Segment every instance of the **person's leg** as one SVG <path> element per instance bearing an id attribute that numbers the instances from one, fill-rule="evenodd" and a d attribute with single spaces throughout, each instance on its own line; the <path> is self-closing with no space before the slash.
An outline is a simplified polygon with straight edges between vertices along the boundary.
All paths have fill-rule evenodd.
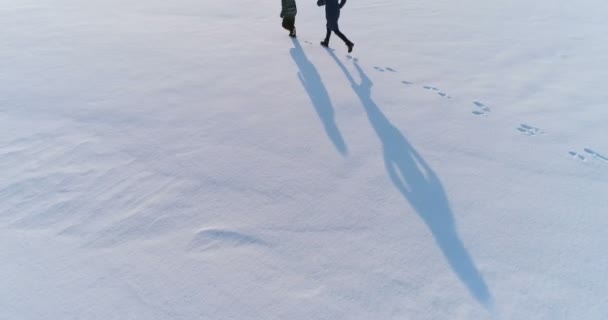
<path id="1" fill-rule="evenodd" d="M 334 30 L 334 31 L 338 37 L 344 41 L 347 46 L 348 48 L 349 46 L 349 52 L 352 51 L 352 48 L 354 44 L 338 29 Z"/>
<path id="2" fill-rule="evenodd" d="M 339 29 L 335 29 L 334 32 L 335 34 L 347 44 L 351 43 L 351 42 Z"/>
<path id="3" fill-rule="evenodd" d="M 290 22 L 288 17 L 284 17 L 282 21 L 282 27 L 287 30 L 291 31 L 291 29 L 289 23 Z"/>
<path id="4" fill-rule="evenodd" d="M 326 36 L 324 40 L 321 43 L 322 46 L 327 47 L 329 44 L 329 42 L 332 30 L 331 29 L 328 23 L 326 30 Z"/>
<path id="5" fill-rule="evenodd" d="M 283 18 L 282 27 L 290 32 L 289 36 L 295 37 L 295 17 L 285 17 Z"/>
<path id="6" fill-rule="evenodd" d="M 348 48 L 348 53 L 352 52 L 352 51 L 354 44 L 340 31 L 338 22 L 340 17 L 340 13 L 339 11 L 328 17 L 328 23 L 327 25 L 329 30 L 333 31 L 340 39 L 342 39 Z"/>
<path id="7" fill-rule="evenodd" d="M 289 17 L 288 20 L 288 25 L 290 33 L 289 35 L 293 37 L 295 37 L 295 17 Z"/>
<path id="8" fill-rule="evenodd" d="M 334 32 L 339 38 L 343 40 L 348 48 L 348 53 L 352 52 L 352 49 L 354 45 L 339 29 L 340 28 L 338 28 L 334 30 Z"/>

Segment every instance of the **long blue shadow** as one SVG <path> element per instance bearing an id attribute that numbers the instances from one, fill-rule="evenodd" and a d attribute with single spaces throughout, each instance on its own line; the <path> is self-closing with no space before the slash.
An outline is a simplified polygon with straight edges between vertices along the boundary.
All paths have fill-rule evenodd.
<path id="1" fill-rule="evenodd" d="M 359 74 L 361 81 L 358 85 L 350 73 L 333 52 L 329 52 L 348 79 L 365 109 L 368 119 L 382 144 L 386 171 L 394 185 L 420 216 L 433 234 L 435 240 L 452 269 L 459 278 L 466 286 L 471 294 L 484 306 L 491 307 L 492 303 L 492 297 L 486 284 L 459 237 L 455 228 L 454 220 L 446 194 L 439 178 L 403 135 L 385 116 L 371 97 L 372 82 L 358 64 L 354 64 Z"/>
<path id="2" fill-rule="evenodd" d="M 316 112 L 321 120 L 327 135 L 337 150 L 343 155 L 347 155 L 347 147 L 343 138 L 336 124 L 334 114 L 334 109 L 331 100 L 319 74 L 315 67 L 308 59 L 297 39 L 292 39 L 295 48 L 290 49 L 290 54 L 299 69 L 298 77 L 310 98 Z"/>

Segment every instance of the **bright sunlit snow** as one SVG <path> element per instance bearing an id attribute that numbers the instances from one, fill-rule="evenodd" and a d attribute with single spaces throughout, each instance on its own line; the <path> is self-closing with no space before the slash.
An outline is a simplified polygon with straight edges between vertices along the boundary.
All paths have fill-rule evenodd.
<path id="1" fill-rule="evenodd" d="M 281 1 L 109 0 L 0 0 L 0 320 L 248 319 L 362 319 L 559 319 L 596 320 L 608 317 L 608 123 L 608 47 L 607 2 L 596 0 L 483 1 L 349 0 L 341 11 L 340 28 L 355 44 L 352 55 L 334 34 L 328 51 L 319 44 L 325 34 L 325 13 L 313 0 L 298 0 L 297 39 L 281 28 Z"/>

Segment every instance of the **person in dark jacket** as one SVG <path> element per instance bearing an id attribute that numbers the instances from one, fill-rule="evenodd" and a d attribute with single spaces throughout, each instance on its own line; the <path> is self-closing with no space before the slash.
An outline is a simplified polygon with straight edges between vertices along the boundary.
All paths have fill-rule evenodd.
<path id="1" fill-rule="evenodd" d="M 354 45 L 339 29 L 338 22 L 340 16 L 340 12 L 341 8 L 346 4 L 346 0 L 340 0 L 340 2 L 337 0 L 318 0 L 317 3 L 318 6 L 325 6 L 326 13 L 327 27 L 326 37 L 321 43 L 322 46 L 327 47 L 329 46 L 329 41 L 332 31 L 345 42 L 349 53 L 352 52 Z"/>
<path id="2" fill-rule="evenodd" d="M 289 37 L 296 37 L 295 18 L 297 12 L 297 8 L 295 0 L 282 0 L 282 9 L 280 15 L 281 18 L 283 18 L 282 24 L 283 28 L 289 31 Z"/>

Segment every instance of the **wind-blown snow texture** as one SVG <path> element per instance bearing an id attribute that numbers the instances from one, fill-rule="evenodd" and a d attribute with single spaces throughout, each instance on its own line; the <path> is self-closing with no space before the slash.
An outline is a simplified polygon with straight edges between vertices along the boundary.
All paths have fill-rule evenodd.
<path id="1" fill-rule="evenodd" d="M 606 3 L 602 1 L 411 1 L 389 0 L 349 1 L 341 14 L 341 28 L 356 44 L 353 56 L 346 56 L 346 47 L 334 36 L 327 51 L 318 45 L 325 32 L 324 12 L 311 1 L 298 1 L 298 38 L 291 40 L 280 26 L 280 2 L 270 1 L 121 0 L 0 0 L 0 253 L 0 319 L 600 319 L 608 316 L 608 258 L 604 248 L 608 240 L 608 120 Z"/>

